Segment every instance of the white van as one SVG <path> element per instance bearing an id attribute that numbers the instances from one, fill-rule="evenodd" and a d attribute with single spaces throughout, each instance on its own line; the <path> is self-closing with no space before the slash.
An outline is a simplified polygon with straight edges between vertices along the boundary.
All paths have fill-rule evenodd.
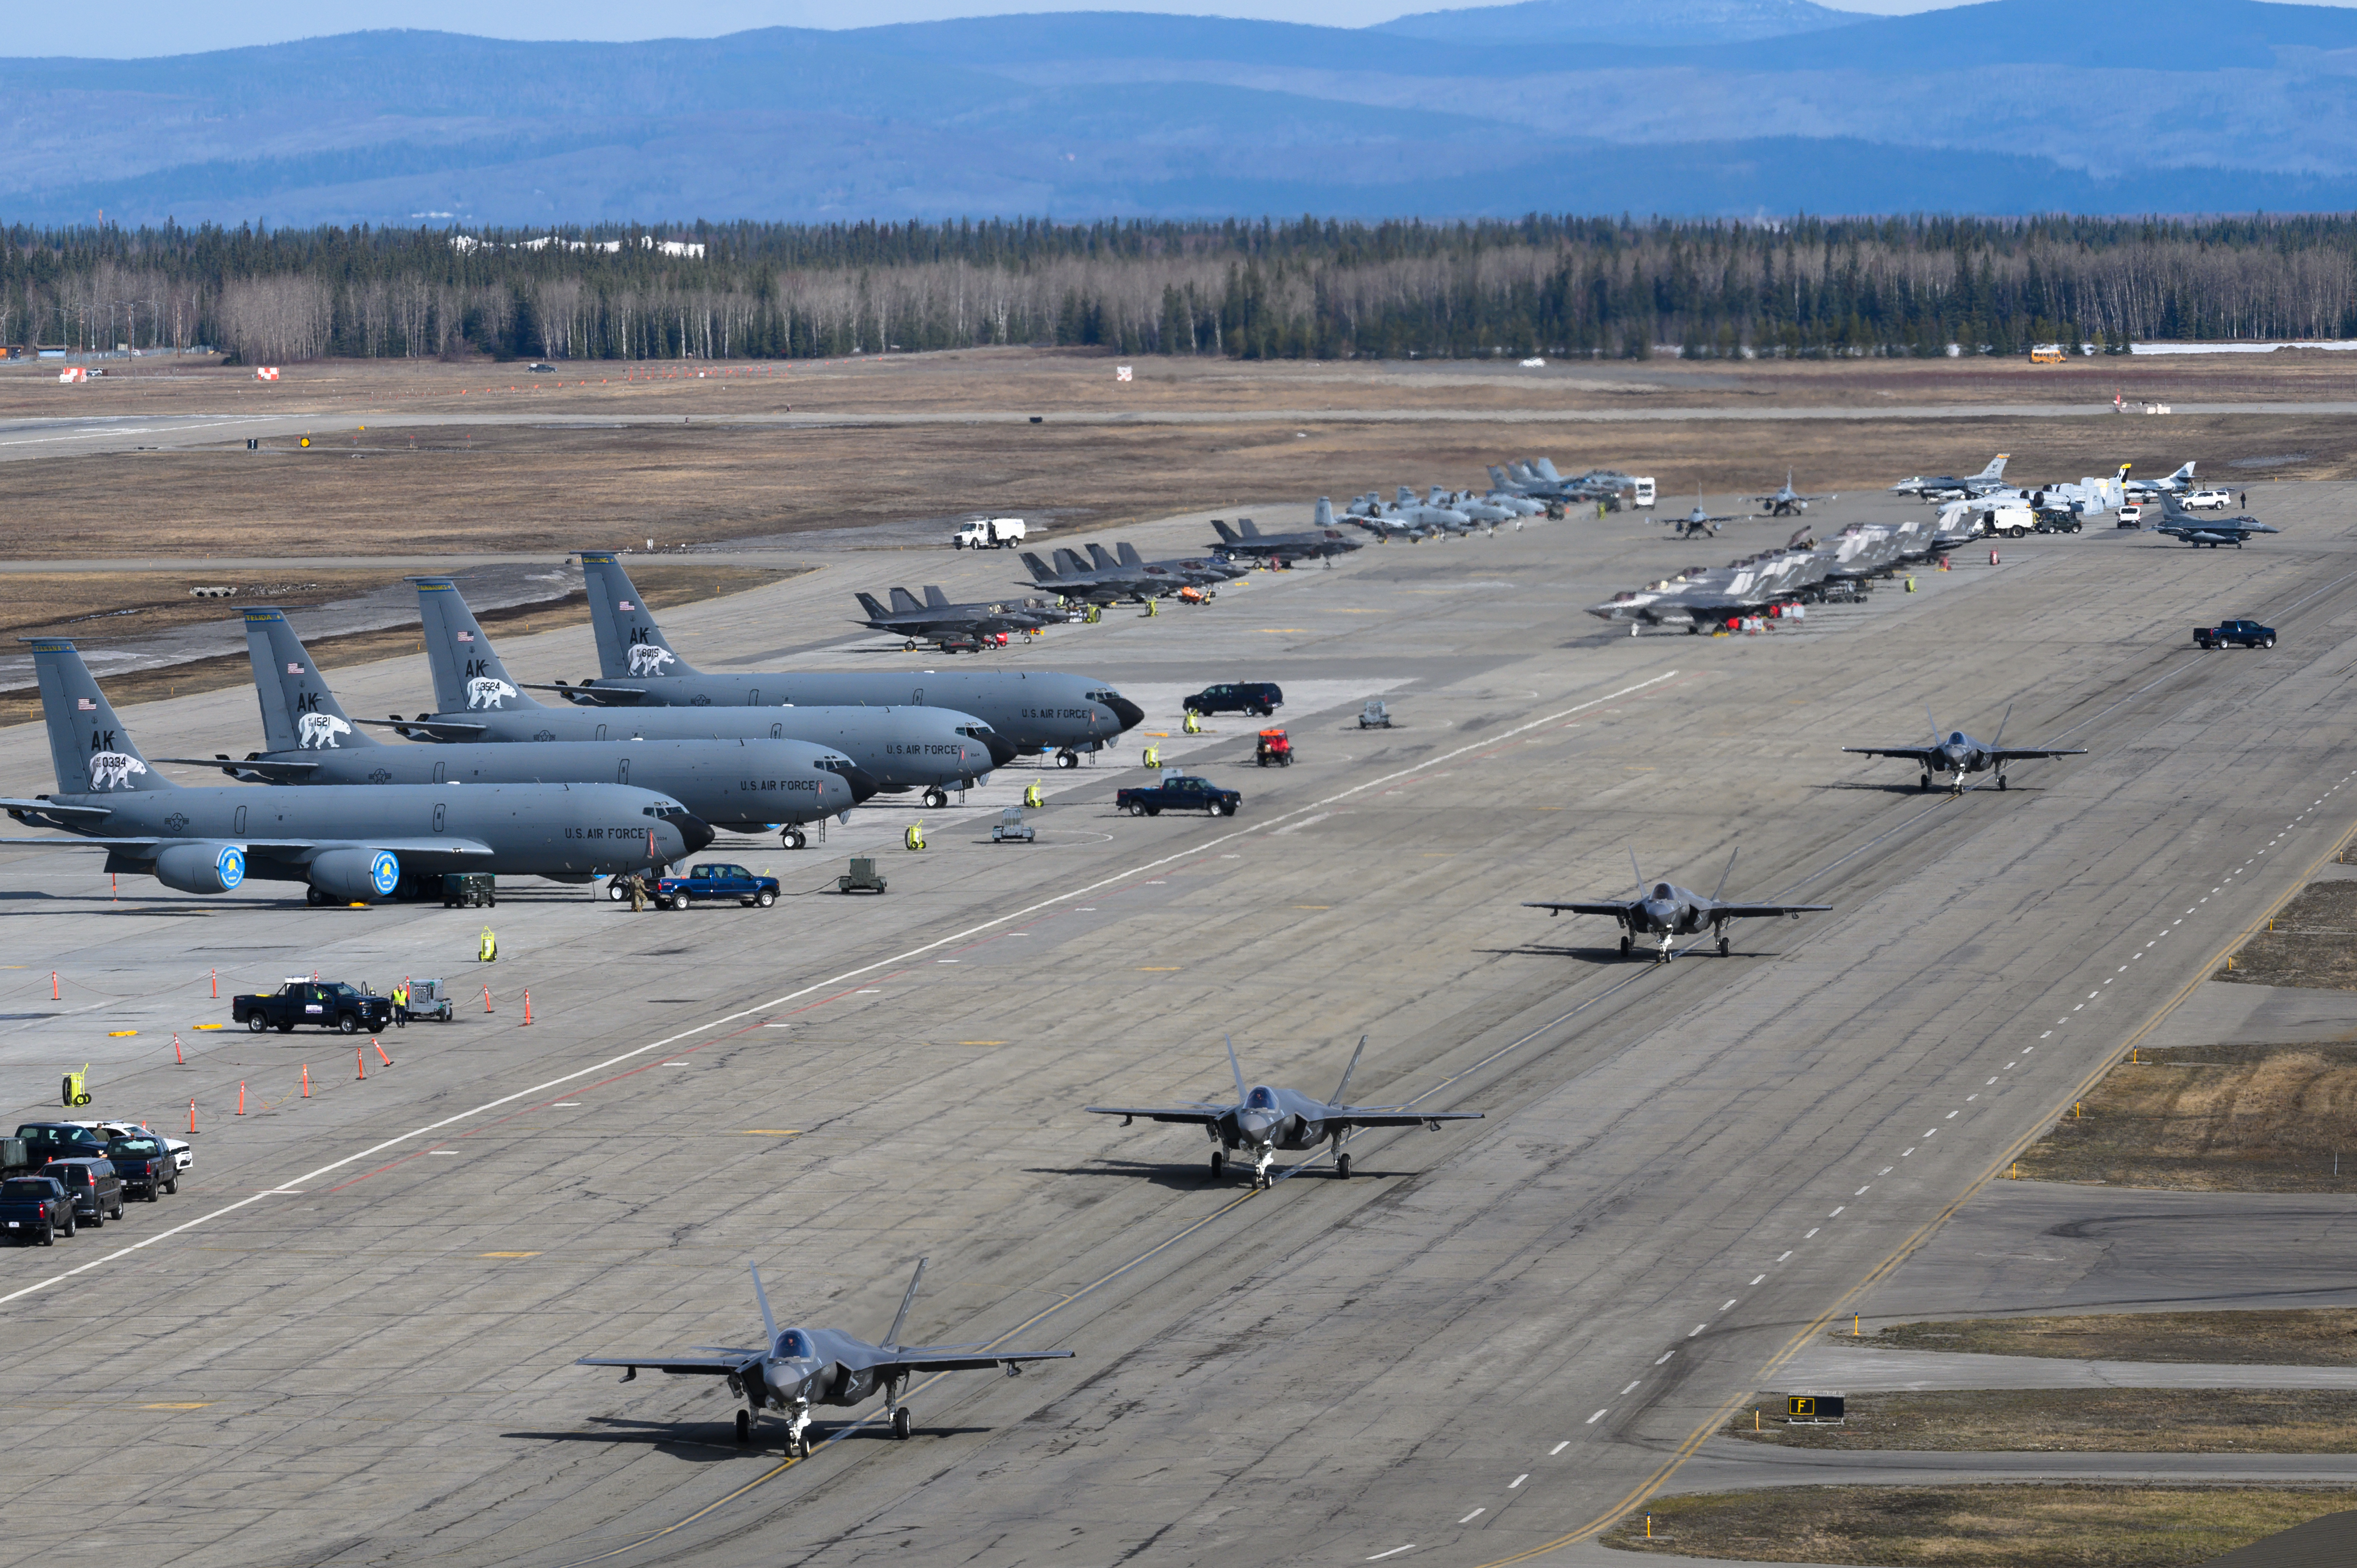
<path id="1" fill-rule="evenodd" d="M 1656 480 L 1651 477 L 1636 477 L 1631 479 L 1634 507 L 1644 509 L 1654 507 L 1656 500 Z"/>
<path id="2" fill-rule="evenodd" d="M 2117 509 L 2115 524 L 2116 528 L 2141 529 L 2146 512 L 2158 508 L 2148 508 L 2147 503 L 2129 502 L 2122 505 Z"/>

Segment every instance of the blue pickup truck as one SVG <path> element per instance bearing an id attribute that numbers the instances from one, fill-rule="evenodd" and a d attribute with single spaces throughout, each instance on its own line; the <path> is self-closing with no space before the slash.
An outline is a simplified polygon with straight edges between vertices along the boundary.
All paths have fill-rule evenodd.
<path id="1" fill-rule="evenodd" d="M 2272 648 L 2276 640 L 2275 628 L 2249 619 L 2229 619 L 2212 626 L 2195 628 L 2193 636 L 2197 645 L 2204 650 L 2231 645 L 2252 649 Z"/>
<path id="2" fill-rule="evenodd" d="M 780 882 L 773 876 L 759 875 L 740 865 L 715 863 L 694 865 L 686 877 L 662 877 L 656 883 L 653 892 L 656 906 L 683 911 L 693 903 L 735 902 L 748 907 L 770 908 L 780 896 Z"/>
<path id="3" fill-rule="evenodd" d="M 1232 817 L 1241 809 L 1241 792 L 1214 785 L 1204 779 L 1189 776 L 1168 777 L 1157 786 L 1117 789 L 1114 807 L 1132 815 L 1157 816 L 1164 810 L 1203 811 L 1211 814 Z"/>

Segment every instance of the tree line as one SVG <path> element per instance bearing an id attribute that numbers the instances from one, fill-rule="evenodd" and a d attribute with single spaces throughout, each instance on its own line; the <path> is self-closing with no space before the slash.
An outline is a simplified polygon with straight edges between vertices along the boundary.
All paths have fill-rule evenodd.
<path id="1" fill-rule="evenodd" d="M 1200 221 L 726 224 L 471 233 L 449 229 L 0 228 L 0 343 L 83 349 L 214 347 L 248 361 L 480 356 L 581 360 L 824 357 L 1009 344 L 1101 346 L 1125 353 L 1315 359 L 1515 356 L 1944 355 L 1952 350 L 2016 352 L 2033 343 L 2357 337 L 2357 216 L 2180 220 L 2073 218 L 1802 220 L 1769 223 L 1654 221 L 1536 216 L 1493 222 Z"/>

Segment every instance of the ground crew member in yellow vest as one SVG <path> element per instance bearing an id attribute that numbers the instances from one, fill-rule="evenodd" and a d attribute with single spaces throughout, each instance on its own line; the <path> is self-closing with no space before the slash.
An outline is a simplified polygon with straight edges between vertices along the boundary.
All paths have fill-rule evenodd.
<path id="1" fill-rule="evenodd" d="M 394 986 L 392 995 L 393 1022 L 397 1027 L 405 1027 L 409 993 L 406 981 Z"/>
<path id="2" fill-rule="evenodd" d="M 479 962 L 495 962 L 497 954 L 495 936 L 491 929 L 486 926 L 480 929 Z"/>

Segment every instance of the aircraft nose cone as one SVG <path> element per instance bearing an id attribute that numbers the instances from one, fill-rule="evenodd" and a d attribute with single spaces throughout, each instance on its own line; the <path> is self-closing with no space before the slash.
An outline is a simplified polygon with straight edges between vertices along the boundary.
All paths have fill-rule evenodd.
<path id="1" fill-rule="evenodd" d="M 845 764 L 834 770 L 850 789 L 855 806 L 878 793 L 882 782 L 874 775 L 853 764 Z"/>
<path id="2" fill-rule="evenodd" d="M 1237 1121 L 1238 1129 L 1246 1141 L 1256 1143 L 1265 1142 L 1270 1130 L 1278 1119 L 1274 1113 L 1259 1112 L 1247 1112 L 1239 1114 Z"/>
<path id="3" fill-rule="evenodd" d="M 1135 727 L 1142 722 L 1145 716 L 1143 710 L 1138 704 L 1118 694 L 1109 694 L 1104 700 L 1105 705 L 1111 708 L 1119 723 L 1120 729 L 1125 732 Z"/>
<path id="4" fill-rule="evenodd" d="M 683 813 L 669 819 L 681 834 L 684 854 L 690 856 L 696 854 L 715 841 L 715 830 L 701 819 Z"/>
<path id="5" fill-rule="evenodd" d="M 988 751 L 995 766 L 1003 767 L 1011 764 L 1019 754 L 1015 746 L 994 730 L 985 730 L 978 737 Z"/>

